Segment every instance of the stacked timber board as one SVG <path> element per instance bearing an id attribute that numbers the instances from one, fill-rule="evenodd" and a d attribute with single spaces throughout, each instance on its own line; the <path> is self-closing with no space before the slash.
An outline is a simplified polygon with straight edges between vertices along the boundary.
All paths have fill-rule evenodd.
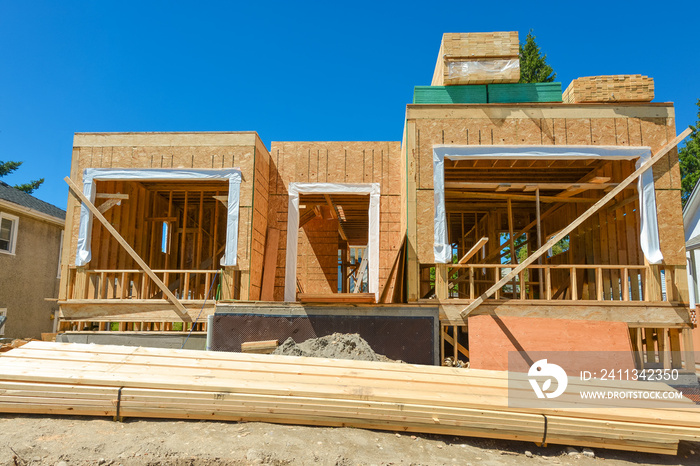
<path id="1" fill-rule="evenodd" d="M 340 426 L 495 438 L 675 454 L 679 440 L 700 441 L 700 414 L 691 402 L 669 401 L 664 409 L 617 409 L 603 403 L 593 408 L 568 408 L 554 403 L 547 409 L 508 408 L 508 380 L 503 372 L 401 364 L 164 349 L 34 342 L 0 355 L 0 412 L 110 416 L 253 421 L 329 426 Z M 663 384 L 637 385 L 639 390 L 673 390 Z"/>
<path id="2" fill-rule="evenodd" d="M 640 75 L 611 75 L 609 76 L 595 76 L 578 78 L 572 81 L 563 94 L 563 102 L 568 103 L 607 102 L 651 102 L 654 97 L 654 83 L 653 78 Z"/>
<path id="3" fill-rule="evenodd" d="M 561 83 L 554 82 L 552 83 L 526 83 L 504 84 L 474 85 L 446 86 L 415 86 L 414 91 L 413 104 L 468 104 L 491 103 L 526 103 L 549 102 L 562 102 Z"/>
<path id="4" fill-rule="evenodd" d="M 474 84 L 504 83 L 516 83 L 520 80 L 518 32 L 509 32 L 471 33 L 445 33 L 443 36 L 433 77 L 432 85 L 439 86 Z"/>

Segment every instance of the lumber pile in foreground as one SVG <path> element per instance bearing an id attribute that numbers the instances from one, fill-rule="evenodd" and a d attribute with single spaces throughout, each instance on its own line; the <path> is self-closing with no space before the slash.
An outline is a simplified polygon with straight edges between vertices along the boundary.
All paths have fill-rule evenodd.
<path id="1" fill-rule="evenodd" d="M 256 421 L 326 426 L 350 426 L 362 428 L 469 436 L 675 454 L 679 440 L 700 441 L 700 411 L 687 401 L 671 401 L 663 409 L 615 408 L 604 403 L 592 408 L 568 408 L 554 403 L 547 409 L 509 408 L 508 403 L 508 380 L 504 372 L 414 365 L 248 354 L 38 342 L 31 343 L 0 355 L 0 412 L 219 420 Z M 665 384 L 635 384 L 638 389 L 673 390 Z M 578 383 L 571 377 L 569 385 Z"/>

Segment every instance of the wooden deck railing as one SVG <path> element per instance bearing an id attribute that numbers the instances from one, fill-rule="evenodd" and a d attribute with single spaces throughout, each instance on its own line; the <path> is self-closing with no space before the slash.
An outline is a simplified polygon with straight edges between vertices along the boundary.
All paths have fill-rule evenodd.
<path id="1" fill-rule="evenodd" d="M 531 265 L 496 292 L 493 298 L 558 300 L 637 301 L 649 301 L 650 268 L 643 265 L 595 265 L 550 264 L 546 265 Z M 474 299 L 515 268 L 512 264 L 448 264 L 448 273 L 450 288 L 449 296 L 453 298 Z"/>
<path id="2" fill-rule="evenodd" d="M 68 293 L 69 299 L 163 299 L 163 293 L 151 278 L 143 270 L 114 270 L 100 269 L 79 271 L 75 268 L 71 268 L 70 286 Z M 217 275 L 217 270 L 153 270 L 157 277 L 161 279 L 176 296 L 183 300 L 192 300 L 215 299 L 221 275 Z M 207 295 L 211 288 L 211 294 Z"/>

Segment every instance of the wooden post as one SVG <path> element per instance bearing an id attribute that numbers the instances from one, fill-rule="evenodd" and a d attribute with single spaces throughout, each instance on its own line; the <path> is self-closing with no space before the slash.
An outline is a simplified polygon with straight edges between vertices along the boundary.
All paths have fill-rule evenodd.
<path id="1" fill-rule="evenodd" d="M 676 369 L 682 369 L 682 357 L 680 341 L 680 329 L 675 328 L 671 328 L 669 331 L 669 348 L 671 352 L 671 368 Z"/>
<path id="2" fill-rule="evenodd" d="M 596 212 L 610 201 L 647 170 L 652 168 L 654 164 L 675 147 L 692 132 L 691 128 L 688 128 L 667 144 L 631 174 L 588 209 L 579 217 L 555 235 L 534 253 L 479 297 L 467 306 L 461 313 L 462 317 L 468 316 L 470 312 L 480 305 L 486 299 L 491 296 L 506 283 L 522 270 L 534 262 L 550 248 L 574 230 Z"/>
<path id="3" fill-rule="evenodd" d="M 507 198 L 507 217 L 509 233 L 510 261 L 511 264 L 517 264 L 515 245 L 513 222 L 512 203 L 511 198 Z M 514 274 L 511 284 L 512 288 L 512 298 L 516 300 L 516 282 L 515 277 L 518 275 Z M 522 282 L 521 285 L 522 288 Z"/>
<path id="4" fill-rule="evenodd" d="M 71 297 L 74 299 L 86 299 L 87 295 L 87 272 L 86 267 L 80 266 L 76 267 L 74 291 L 75 296 Z"/>
<path id="5" fill-rule="evenodd" d="M 470 265 L 469 270 L 469 299 L 474 299 L 475 293 L 475 281 L 474 283 L 475 278 L 474 267 Z"/>
<path id="6" fill-rule="evenodd" d="M 449 295 L 448 278 L 448 264 L 435 264 L 435 291 L 437 299 L 442 300 L 447 299 Z"/>
<path id="7" fill-rule="evenodd" d="M 234 299 L 234 280 L 235 270 L 230 267 L 224 267 L 221 273 L 221 300 L 229 300 Z"/>
<path id="8" fill-rule="evenodd" d="M 685 370 L 695 373 L 695 363 L 694 354 L 695 356 L 693 341 L 692 328 L 683 328 L 682 331 L 683 348 L 684 355 L 683 359 L 686 365 Z"/>
<path id="9" fill-rule="evenodd" d="M 536 223 L 537 245 L 538 249 L 542 248 L 542 238 L 541 223 L 540 200 L 540 192 L 539 187 L 536 190 Z M 542 262 L 542 258 L 541 255 L 538 259 L 538 262 L 541 266 Z"/>
<path id="10" fill-rule="evenodd" d="M 156 284 L 163 292 L 169 301 L 175 306 L 175 310 L 184 322 L 191 322 L 191 318 L 182 304 L 172 293 L 168 288 L 155 274 L 142 259 L 90 201 L 80 190 L 76 184 L 68 177 L 63 178 L 68 184 L 73 192 L 80 198 L 82 202 L 104 226 L 142 269 Z"/>

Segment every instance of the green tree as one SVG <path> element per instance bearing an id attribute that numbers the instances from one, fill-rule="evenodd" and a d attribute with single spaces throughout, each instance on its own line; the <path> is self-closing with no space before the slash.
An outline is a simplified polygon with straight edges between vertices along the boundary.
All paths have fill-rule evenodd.
<path id="1" fill-rule="evenodd" d="M 700 98 L 697 102 L 698 110 L 698 121 L 695 126 L 691 126 L 692 132 L 683 148 L 679 149 L 678 154 L 679 154 L 682 183 L 682 201 L 684 206 L 694 187 L 700 178 L 700 132 L 698 128 L 700 128 Z"/>
<path id="2" fill-rule="evenodd" d="M 527 35 L 525 44 L 520 44 L 519 52 L 520 62 L 520 83 L 534 83 L 553 82 L 556 77 L 556 73 L 554 73 L 552 67 L 546 63 L 546 54 L 542 55 L 539 47 L 535 41 L 535 37 L 531 29 Z"/>
<path id="3" fill-rule="evenodd" d="M 10 161 L 6 162 L 0 161 L 0 178 L 1 178 L 17 170 L 21 166 L 23 162 Z M 39 179 L 31 181 L 30 182 L 14 186 L 15 188 L 25 192 L 31 194 L 44 182 L 44 178 Z"/>

